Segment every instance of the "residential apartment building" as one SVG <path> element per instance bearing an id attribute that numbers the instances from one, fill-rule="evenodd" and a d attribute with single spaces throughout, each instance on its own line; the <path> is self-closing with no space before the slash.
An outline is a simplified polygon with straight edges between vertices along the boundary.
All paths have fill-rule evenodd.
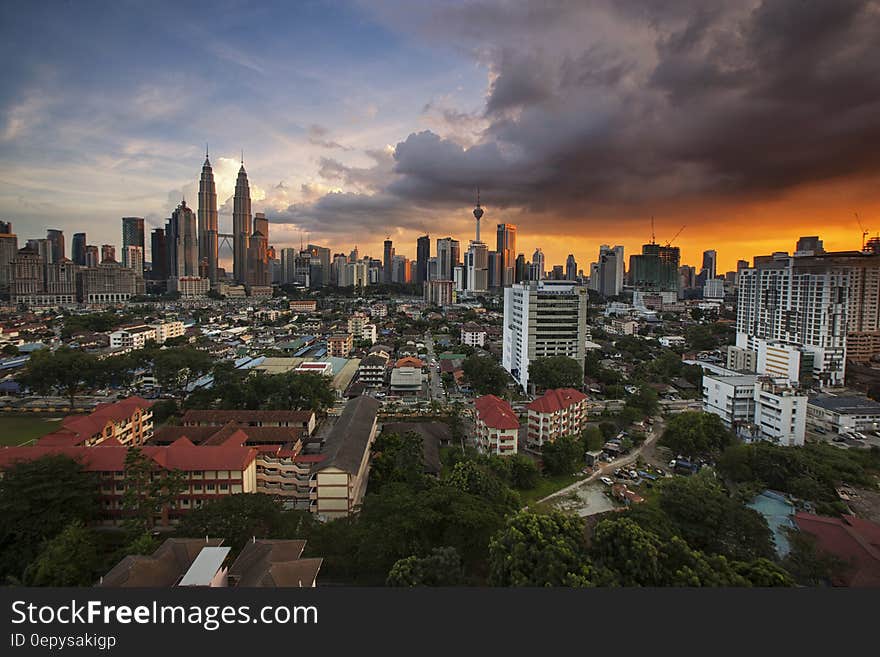
<path id="1" fill-rule="evenodd" d="M 528 404 L 528 423 L 527 442 L 530 447 L 540 449 L 544 444 L 565 436 L 578 436 L 586 428 L 587 418 L 587 396 L 579 391 L 569 388 L 547 390 L 542 396 Z"/>
<path id="2" fill-rule="evenodd" d="M 152 406 L 156 402 L 133 396 L 116 402 L 100 404 L 88 415 L 72 415 L 65 417 L 59 428 L 39 440 L 38 446 L 93 446 L 109 441 L 124 445 L 139 446 L 149 441 L 153 434 Z"/>
<path id="3" fill-rule="evenodd" d="M 587 338 L 587 287 L 568 281 L 541 280 L 516 284 L 504 290 L 503 348 L 502 365 L 524 389 L 528 389 L 529 375 L 529 363 L 536 358 L 564 355 L 583 363 Z"/>
<path id="4" fill-rule="evenodd" d="M 460 339 L 463 344 L 473 347 L 484 347 L 487 333 L 485 329 L 471 321 L 462 325 L 460 332 Z"/>
<path id="5" fill-rule="evenodd" d="M 454 283 L 452 280 L 436 279 L 425 281 L 423 288 L 424 292 L 424 301 L 429 304 L 444 307 L 448 306 L 456 302 Z"/>
<path id="6" fill-rule="evenodd" d="M 508 403 L 494 395 L 486 395 L 475 399 L 475 439 L 478 450 L 482 453 L 504 456 L 516 454 L 518 450 L 519 418 Z"/>
<path id="7" fill-rule="evenodd" d="M 351 333 L 340 334 L 331 335 L 327 340 L 327 344 L 328 352 L 331 357 L 336 357 L 347 358 L 351 352 L 353 347 L 353 337 Z"/>
<path id="8" fill-rule="evenodd" d="M 126 303 L 133 296 L 145 295 L 145 283 L 143 277 L 138 275 L 134 270 L 124 267 L 113 260 L 106 260 L 93 267 L 88 267 L 79 271 L 77 278 L 77 295 L 80 302 L 93 305 Z"/>
<path id="9" fill-rule="evenodd" d="M 358 372 L 359 381 L 369 388 L 379 388 L 385 385 L 386 376 L 389 358 L 386 354 L 373 353 L 360 361 Z"/>
<path id="10" fill-rule="evenodd" d="M 156 341 L 156 331 L 154 327 L 145 325 L 138 325 L 140 326 L 124 327 L 110 333 L 110 348 L 142 349 L 148 340 Z"/>

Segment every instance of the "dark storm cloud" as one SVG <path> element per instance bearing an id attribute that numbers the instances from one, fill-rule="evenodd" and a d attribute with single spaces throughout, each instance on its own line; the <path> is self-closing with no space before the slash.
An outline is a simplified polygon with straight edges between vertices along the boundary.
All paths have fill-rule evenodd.
<path id="1" fill-rule="evenodd" d="M 408 28 L 419 29 L 431 39 L 467 50 L 490 70 L 483 118 L 488 124 L 477 143 L 468 146 L 430 131 L 411 134 L 396 145 L 390 170 L 353 170 L 328 160 L 321 175 L 353 183 L 368 177 L 389 220 L 393 209 L 413 202 L 421 207 L 452 208 L 468 202 L 477 183 L 493 205 L 581 218 L 602 207 L 626 211 L 652 203 L 689 202 L 735 194 L 736 198 L 769 196 L 797 185 L 880 170 L 880 2 L 876 0 L 775 0 L 708 5 L 702 2 L 591 2 L 473 3 L 462 6 L 438 6 L 427 18 L 407 15 Z M 346 198 L 348 213 L 366 197 Z"/>

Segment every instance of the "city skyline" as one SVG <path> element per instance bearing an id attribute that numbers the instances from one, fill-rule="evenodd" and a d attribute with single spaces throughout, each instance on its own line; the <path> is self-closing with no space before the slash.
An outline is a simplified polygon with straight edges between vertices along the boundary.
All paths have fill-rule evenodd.
<path id="1" fill-rule="evenodd" d="M 782 0 L 762 3 L 744 2 L 700 12 L 636 3 L 623 9 L 610 2 L 435 5 L 406 3 L 262 4 L 257 10 L 208 12 L 160 3 L 127 11 L 39 4 L 2 9 L 9 67 L 0 101 L 0 215 L 23 235 L 41 237 L 48 227 L 89 234 L 91 244 L 119 243 L 118 218 L 145 217 L 145 231 L 162 226 L 183 197 L 196 207 L 204 143 L 210 142 L 221 232 L 231 232 L 232 199 L 242 146 L 245 150 L 254 212 L 266 212 L 275 247 L 294 246 L 304 239 L 347 253 L 356 233 L 361 252 L 379 255 L 386 235 L 413 257 L 417 237 L 442 224 L 446 235 L 469 236 L 473 186 L 481 185 L 488 227 L 507 222 L 519 226 L 519 253 L 541 248 L 549 263 L 564 263 L 568 253 L 587 264 L 600 244 L 621 244 L 630 255 L 650 240 L 650 216 L 656 217 L 657 242 L 664 243 L 678 231 L 683 263 L 698 265 L 704 249 L 717 249 L 719 273 L 794 236 L 821 233 L 829 250 L 858 249 L 862 233 L 855 212 L 871 235 L 880 231 L 880 203 L 876 195 L 880 157 L 871 146 L 879 135 L 880 66 L 869 50 L 880 19 L 874 1 L 804 4 Z M 808 72 L 821 61 L 825 75 Z"/>

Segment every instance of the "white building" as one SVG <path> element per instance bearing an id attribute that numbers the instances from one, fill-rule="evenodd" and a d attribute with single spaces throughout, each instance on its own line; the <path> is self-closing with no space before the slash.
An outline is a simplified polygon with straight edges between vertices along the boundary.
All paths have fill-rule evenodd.
<path id="1" fill-rule="evenodd" d="M 682 347 L 686 345 L 686 340 L 684 336 L 662 336 L 658 338 L 658 342 L 663 346 L 668 348 L 675 347 Z"/>
<path id="2" fill-rule="evenodd" d="M 206 278 L 202 278 L 195 276 L 184 276 L 180 277 L 172 277 L 168 279 L 168 287 L 170 292 L 178 292 L 182 298 L 188 298 L 204 296 L 210 289 L 210 280 Z"/>
<path id="3" fill-rule="evenodd" d="M 516 284 L 504 290 L 504 313 L 502 366 L 516 379 L 523 389 L 528 389 L 529 364 L 533 359 L 563 355 L 583 364 L 587 337 L 587 312 L 588 296 L 586 287 L 569 281 L 542 280 Z"/>
<path id="4" fill-rule="evenodd" d="M 833 258 L 819 256 L 794 258 L 784 254 L 756 258 L 754 267 L 740 270 L 737 322 L 737 347 L 758 351 L 761 341 L 801 346 L 813 356 L 813 378 L 820 387 L 843 385 L 845 374 L 847 315 L 850 276 L 849 267 Z"/>
<path id="5" fill-rule="evenodd" d="M 757 353 L 757 372 L 775 379 L 781 378 L 799 385 L 809 385 L 812 378 L 813 368 L 813 354 L 801 346 L 756 339 Z"/>
<path id="6" fill-rule="evenodd" d="M 516 454 L 518 450 L 519 418 L 507 402 L 493 395 L 486 395 L 475 399 L 475 441 L 480 452 L 496 455 L 509 455 Z"/>
<path id="7" fill-rule="evenodd" d="M 587 396 L 577 390 L 566 388 L 549 390 L 528 405 L 528 426 L 527 441 L 529 446 L 540 449 L 544 444 L 565 436 L 578 436 L 586 428 L 587 418 Z"/>
<path id="8" fill-rule="evenodd" d="M 782 446 L 794 446 L 803 445 L 806 425 L 807 397 L 801 393 L 786 380 L 752 375 L 720 376 L 703 374 L 703 409 L 720 417 L 725 425 L 747 440 L 766 440 Z"/>
<path id="9" fill-rule="evenodd" d="M 469 322 L 461 326 L 460 339 L 463 344 L 473 347 L 477 346 L 482 347 L 484 346 L 487 333 L 485 329 L 472 322 Z"/>
<path id="10" fill-rule="evenodd" d="M 110 348 L 119 348 L 142 349 L 148 340 L 156 340 L 156 333 L 155 328 L 145 325 L 138 325 L 140 326 L 124 327 L 110 333 Z"/>
<path id="11" fill-rule="evenodd" d="M 723 279 L 711 278 L 706 280 L 703 290 L 703 295 L 704 299 L 711 299 L 722 300 L 724 297 L 724 283 Z"/>
<path id="12" fill-rule="evenodd" d="M 807 419 L 810 425 L 819 428 L 836 433 L 857 432 L 874 432 L 880 430 L 880 403 L 866 397 L 858 395 L 823 395 L 814 396 L 809 399 L 807 410 Z"/>
<path id="13" fill-rule="evenodd" d="M 149 325 L 155 330 L 155 339 L 157 343 L 162 344 L 167 340 L 185 335 L 185 330 L 183 322 L 174 320 L 176 321 L 165 321 Z"/>

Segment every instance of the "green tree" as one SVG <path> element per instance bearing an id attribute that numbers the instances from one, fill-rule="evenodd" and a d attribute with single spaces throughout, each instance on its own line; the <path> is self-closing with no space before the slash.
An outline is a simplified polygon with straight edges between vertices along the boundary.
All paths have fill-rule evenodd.
<path id="1" fill-rule="evenodd" d="M 574 436 L 562 436 L 551 442 L 545 443 L 542 447 L 542 459 L 544 470 L 551 475 L 557 475 L 570 474 L 582 466 L 584 455 L 582 442 Z"/>
<path id="2" fill-rule="evenodd" d="M 606 439 L 602 432 L 598 426 L 589 426 L 582 432 L 582 446 L 584 452 L 591 451 L 595 451 L 601 449 Z"/>
<path id="3" fill-rule="evenodd" d="M 712 456 L 718 455 L 729 445 L 734 441 L 731 433 L 724 425 L 719 417 L 711 413 L 699 412 L 686 412 L 674 416 L 668 422 L 665 430 L 660 439 L 659 444 L 668 448 L 677 454 L 682 454 L 689 457 Z"/>
<path id="4" fill-rule="evenodd" d="M 188 346 L 153 350 L 152 355 L 153 372 L 158 383 L 163 387 L 172 391 L 181 397 L 185 396 L 187 389 L 191 383 L 211 370 L 214 364 L 214 360 L 208 352 Z"/>
<path id="5" fill-rule="evenodd" d="M 529 381 L 535 385 L 536 389 L 541 390 L 563 388 L 574 388 L 578 389 L 583 385 L 584 363 L 566 356 L 553 356 L 532 360 L 529 364 Z"/>
<path id="6" fill-rule="evenodd" d="M 134 537 L 154 528 L 156 515 L 160 513 L 163 517 L 163 524 L 168 524 L 167 513 L 176 506 L 177 500 L 184 488 L 184 474 L 180 471 L 161 468 L 138 447 L 130 447 L 127 452 L 124 464 L 124 482 L 125 490 L 122 497 L 122 507 L 125 518 L 124 522 L 127 530 Z"/>
<path id="7" fill-rule="evenodd" d="M 97 359 L 92 355 L 66 347 L 62 347 L 54 352 L 44 349 L 34 352 L 29 359 L 24 372 L 18 379 L 21 384 L 41 394 L 47 394 L 55 388 L 68 398 L 73 409 L 76 394 L 95 386 L 100 377 Z"/>
<path id="8" fill-rule="evenodd" d="M 405 587 L 454 586 L 463 584 L 464 578 L 460 556 L 454 547 L 440 547 L 432 549 L 430 554 L 425 557 L 410 556 L 395 562 L 388 575 L 386 582 L 386 586 Z"/>
<path id="9" fill-rule="evenodd" d="M 269 495 L 260 493 L 241 493 L 222 497 L 188 513 L 182 520 L 177 534 L 184 536 L 211 536 L 225 538 L 224 544 L 229 545 L 235 550 L 239 549 L 254 537 L 261 538 L 303 538 L 307 537 L 314 522 L 309 513 L 298 511 L 285 511 L 278 500 Z"/>
<path id="10" fill-rule="evenodd" d="M 463 361 L 462 368 L 465 377 L 474 391 L 479 394 L 489 394 L 502 395 L 506 389 L 509 378 L 507 373 L 493 358 L 475 355 L 471 355 Z"/>
<path id="11" fill-rule="evenodd" d="M 413 431 L 409 431 L 402 436 L 396 433 L 385 432 L 376 440 L 372 449 L 373 457 L 370 472 L 370 479 L 369 484 L 372 491 L 377 492 L 386 482 L 397 481 L 404 482 L 414 486 L 420 485 L 424 477 L 423 441 L 421 435 Z"/>
<path id="12" fill-rule="evenodd" d="M 101 564 L 98 548 L 92 532 L 79 521 L 73 521 L 57 535 L 47 542 L 37 558 L 28 568 L 25 574 L 25 582 L 32 586 L 79 587 L 91 586 L 94 582 L 96 574 Z"/>
<path id="13" fill-rule="evenodd" d="M 540 473 L 538 467 L 532 459 L 522 454 L 517 454 L 510 457 L 503 457 L 509 459 L 510 469 L 510 483 L 516 490 L 528 490 L 533 489 L 537 485 L 540 478 Z"/>
<path id="14" fill-rule="evenodd" d="M 21 578 L 25 568 L 37 555 L 43 543 L 57 535 L 69 524 L 76 521 L 87 523 L 96 516 L 96 479 L 76 461 L 61 455 L 51 455 L 29 461 L 19 461 L 8 467 L 0 481 L 0 575 Z"/>
<path id="15" fill-rule="evenodd" d="M 505 527 L 492 538 L 489 547 L 490 584 L 496 586 L 565 586 L 571 583 L 572 577 L 590 580 L 590 564 L 585 555 L 585 538 L 583 520 L 554 511 L 549 514 L 539 514 L 528 512 L 520 512 L 508 520 Z"/>

